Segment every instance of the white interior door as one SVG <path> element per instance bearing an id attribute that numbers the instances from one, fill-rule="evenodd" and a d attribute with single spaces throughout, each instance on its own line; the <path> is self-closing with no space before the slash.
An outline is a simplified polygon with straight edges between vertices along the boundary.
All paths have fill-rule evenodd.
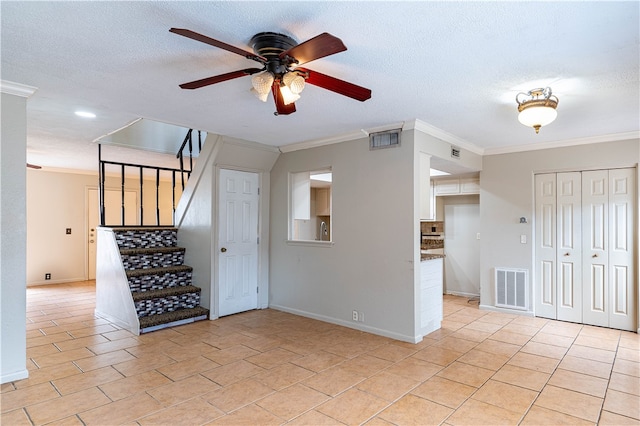
<path id="1" fill-rule="evenodd" d="M 536 243 L 535 252 L 535 274 L 537 281 L 535 285 L 535 312 L 537 316 L 554 319 L 557 317 L 556 306 L 556 191 L 556 173 L 535 175 L 535 196 L 536 200 L 535 223 L 535 239 Z"/>
<path id="2" fill-rule="evenodd" d="M 219 196 L 218 243 L 218 316 L 224 316 L 257 308 L 258 232 L 258 210 L 259 204 L 258 181 L 258 174 L 222 169 L 220 171 L 218 192 Z"/>
<path id="3" fill-rule="evenodd" d="M 576 171 L 571 173 L 558 173 L 557 178 L 557 215 L 556 219 L 557 241 L 556 260 L 557 270 L 557 319 L 567 321 L 582 322 L 582 290 L 581 243 L 582 239 L 581 232 L 581 173 Z"/>
<path id="4" fill-rule="evenodd" d="M 87 279 L 92 280 L 96 278 L 96 258 L 97 236 L 96 228 L 100 225 L 98 188 L 88 188 L 87 193 L 87 237 L 86 241 L 87 247 Z M 122 199 L 121 190 L 113 190 L 105 189 L 105 219 L 107 224 L 121 224 L 121 211 Z M 134 225 L 138 224 L 138 218 L 137 191 L 125 191 L 125 224 L 130 225 Z"/>
<path id="5" fill-rule="evenodd" d="M 609 327 L 631 331 L 635 331 L 637 288 L 634 284 L 634 228 L 635 170 L 631 169 L 617 169 L 609 171 L 609 277 Z"/>
<path id="6" fill-rule="evenodd" d="M 585 282 L 585 287 L 583 307 L 583 323 L 608 327 L 608 306 L 609 301 L 608 288 L 608 215 L 608 170 L 603 170 L 583 172 L 583 221 L 584 225 L 583 242 L 583 263 Z"/>
<path id="7" fill-rule="evenodd" d="M 613 169 L 607 170 L 583 172 L 583 218 L 585 225 L 583 248 L 583 259 L 585 279 L 585 288 L 583 308 L 584 323 L 633 331 L 636 330 L 636 301 L 637 288 L 634 284 L 634 229 L 635 169 Z"/>

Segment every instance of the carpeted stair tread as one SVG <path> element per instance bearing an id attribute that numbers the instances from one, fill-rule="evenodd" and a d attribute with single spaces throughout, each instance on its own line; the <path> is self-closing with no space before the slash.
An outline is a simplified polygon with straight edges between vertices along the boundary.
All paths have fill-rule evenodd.
<path id="1" fill-rule="evenodd" d="M 177 266 L 162 267 L 158 268 L 138 269 L 126 271 L 126 277 L 137 277 L 147 275 L 163 275 L 169 273 L 192 272 L 192 266 L 182 265 L 175 265 Z"/>
<path id="2" fill-rule="evenodd" d="M 181 252 L 179 251 L 186 252 L 184 247 L 171 246 L 173 247 L 160 247 L 140 248 L 136 248 L 120 249 L 120 255 L 136 255 L 145 254 L 162 253 Z"/>
<path id="3" fill-rule="evenodd" d="M 185 286 L 171 287 L 155 290 L 136 292 L 131 292 L 134 302 L 144 300 L 159 298 L 165 298 L 167 297 L 190 293 L 198 293 L 202 290 L 198 287 L 190 285 Z"/>
<path id="4" fill-rule="evenodd" d="M 200 306 L 193 308 L 183 309 L 171 312 L 139 318 L 140 329 L 143 330 L 147 328 L 169 323 L 195 317 L 208 316 L 209 310 Z"/>

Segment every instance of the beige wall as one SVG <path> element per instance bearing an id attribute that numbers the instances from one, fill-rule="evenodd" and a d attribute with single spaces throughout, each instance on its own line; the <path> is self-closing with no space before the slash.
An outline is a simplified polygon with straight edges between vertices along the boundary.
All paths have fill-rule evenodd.
<path id="1" fill-rule="evenodd" d="M 49 284 L 88 279 L 87 262 L 87 251 L 88 209 L 87 192 L 89 188 L 98 189 L 98 174 L 81 174 L 28 169 L 27 174 L 27 285 Z M 145 180 L 143 189 L 144 207 L 144 223 L 148 225 L 156 224 L 155 199 L 155 180 Z M 160 186 L 161 224 L 170 225 L 172 220 L 171 181 L 162 181 Z M 125 189 L 136 192 L 139 201 L 139 178 L 126 178 Z M 109 176 L 106 181 L 106 188 L 121 190 L 120 178 Z M 51 273 L 51 280 L 45 281 L 45 273 Z M 72 228 L 71 236 L 66 234 L 66 228 Z"/>
<path id="2" fill-rule="evenodd" d="M 419 212 L 414 211 L 414 189 L 413 138 L 404 132 L 401 147 L 370 151 L 367 138 L 281 154 L 271 173 L 271 218 L 270 306 L 311 317 L 409 341 L 415 340 L 414 246 L 414 220 Z M 328 247 L 313 243 L 288 243 L 288 187 L 289 173 L 328 168 L 332 170 L 332 245 Z M 353 309 L 363 313 L 365 321 L 356 323 L 351 320 Z"/>
<path id="3" fill-rule="evenodd" d="M 529 271 L 530 283 L 534 283 L 533 269 L 534 247 L 533 243 L 534 187 L 534 174 L 543 172 L 588 170 L 627 167 L 635 167 L 640 161 L 640 140 L 630 140 L 532 151 L 517 153 L 484 156 L 483 169 L 480 176 L 481 190 L 480 198 L 481 256 L 480 264 L 481 306 L 491 308 L 494 304 L 494 280 L 493 275 L 495 267 L 523 268 Z M 528 224 L 520 224 L 518 219 L 523 216 L 528 219 Z M 520 244 L 520 235 L 526 235 L 527 244 Z M 529 296 L 530 311 L 533 306 L 532 292 Z M 638 220 L 636 214 L 636 230 Z M 636 249 L 638 244 L 636 234 Z M 638 282 L 636 275 L 636 287 Z"/>

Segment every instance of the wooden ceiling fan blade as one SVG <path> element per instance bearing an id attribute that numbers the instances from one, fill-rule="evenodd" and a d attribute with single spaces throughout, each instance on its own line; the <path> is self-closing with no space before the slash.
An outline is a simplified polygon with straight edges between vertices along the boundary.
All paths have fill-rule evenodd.
<path id="1" fill-rule="evenodd" d="M 169 31 L 176 34 L 216 47 L 223 49 L 242 56 L 248 59 L 254 60 L 263 63 L 263 64 L 267 62 L 266 58 L 244 50 L 223 42 L 187 29 L 177 28 L 171 28 Z"/>
<path id="2" fill-rule="evenodd" d="M 240 70 L 206 78 L 186 83 L 180 84 L 179 87 L 183 89 L 195 89 L 218 83 L 252 74 L 262 71 L 264 69 L 254 68 L 250 68 L 248 69 Z"/>
<path id="3" fill-rule="evenodd" d="M 323 33 L 315 37 L 297 45 L 283 52 L 279 55 L 280 59 L 283 59 L 287 56 L 294 58 L 298 64 L 302 64 L 324 57 L 347 50 L 347 48 L 340 39 L 328 33 Z"/>
<path id="4" fill-rule="evenodd" d="M 360 101 L 365 101 L 371 97 L 371 90 L 342 80 L 307 69 L 302 68 L 298 68 L 298 70 L 308 73 L 308 78 L 306 79 L 306 83 L 314 85 Z"/>
<path id="5" fill-rule="evenodd" d="M 283 97 L 280 91 L 279 84 L 278 82 L 274 82 L 272 86 L 272 92 L 274 99 L 276 107 L 276 111 L 275 115 L 287 115 L 292 113 L 296 111 L 295 103 L 291 103 L 287 105 L 285 105 Z"/>
<path id="6" fill-rule="evenodd" d="M 35 170 L 40 169 L 42 168 L 41 166 L 28 163 L 26 163 L 26 167 L 28 168 L 37 169 Z"/>

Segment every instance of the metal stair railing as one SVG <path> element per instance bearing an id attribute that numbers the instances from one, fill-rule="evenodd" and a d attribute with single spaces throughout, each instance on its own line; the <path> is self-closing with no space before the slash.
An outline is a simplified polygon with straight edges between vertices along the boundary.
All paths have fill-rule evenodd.
<path id="1" fill-rule="evenodd" d="M 179 173 L 181 184 L 182 191 L 183 191 L 193 169 L 193 144 L 192 137 L 193 129 L 189 129 L 181 146 L 180 147 L 176 156 L 179 160 L 180 165 L 179 169 L 104 160 L 102 158 L 102 146 L 98 143 L 99 177 L 99 214 L 100 226 L 125 226 L 125 172 L 126 168 L 131 168 L 138 169 L 140 198 L 139 209 L 139 224 L 134 225 L 139 227 L 150 226 L 161 226 L 160 221 L 160 180 L 161 172 L 165 175 L 170 174 L 172 186 L 171 188 L 172 196 L 172 222 L 170 226 L 175 225 L 175 214 L 177 202 L 176 195 L 176 178 Z M 107 224 L 105 210 L 105 192 L 106 170 L 106 165 L 117 166 L 120 178 L 121 198 L 121 224 Z M 144 224 L 144 200 L 143 196 L 144 170 L 149 170 L 155 173 L 155 224 Z M 184 151 L 187 146 L 189 150 L 188 155 L 189 165 L 189 169 L 185 169 L 184 165 L 185 155 Z M 198 130 L 198 153 L 202 149 L 201 132 Z"/>

